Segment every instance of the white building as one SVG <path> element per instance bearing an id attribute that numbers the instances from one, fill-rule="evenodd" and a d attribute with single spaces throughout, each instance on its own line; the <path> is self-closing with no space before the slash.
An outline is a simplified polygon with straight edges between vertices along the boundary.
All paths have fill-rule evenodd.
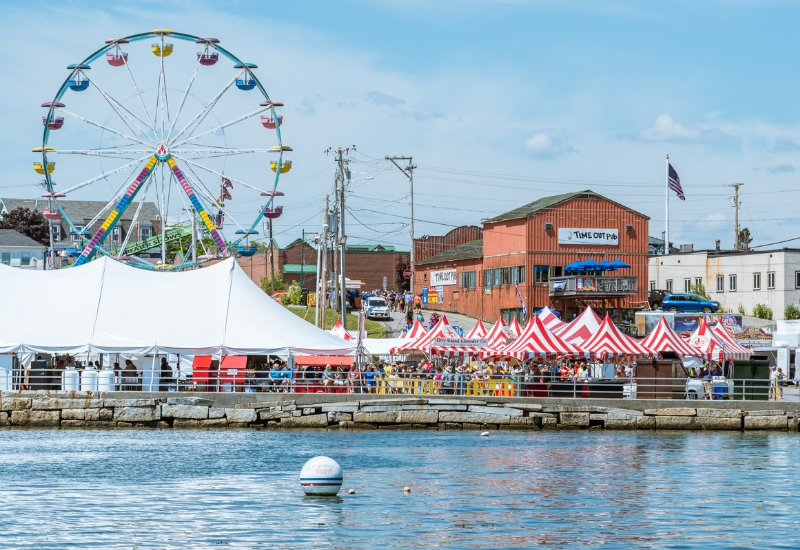
<path id="1" fill-rule="evenodd" d="M 44 269 L 44 262 L 46 249 L 43 245 L 16 231 L 11 229 L 0 229 L 0 261 L 5 265 L 27 269 Z"/>
<path id="2" fill-rule="evenodd" d="M 690 287 L 702 282 L 708 295 L 714 300 L 719 301 L 723 311 L 737 312 L 742 307 L 746 315 L 751 315 L 756 304 L 762 304 L 772 309 L 774 320 L 784 320 L 786 306 L 790 304 L 800 306 L 800 249 L 785 248 L 780 250 L 732 251 L 706 250 L 649 256 L 649 290 L 659 289 L 677 293 L 690 292 Z"/>

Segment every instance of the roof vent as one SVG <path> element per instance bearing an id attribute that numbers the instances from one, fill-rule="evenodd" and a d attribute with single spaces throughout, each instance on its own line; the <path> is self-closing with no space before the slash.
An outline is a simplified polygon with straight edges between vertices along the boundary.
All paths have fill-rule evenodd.
<path id="1" fill-rule="evenodd" d="M 681 244 L 680 247 L 680 252 L 692 252 L 693 250 L 693 244 Z"/>

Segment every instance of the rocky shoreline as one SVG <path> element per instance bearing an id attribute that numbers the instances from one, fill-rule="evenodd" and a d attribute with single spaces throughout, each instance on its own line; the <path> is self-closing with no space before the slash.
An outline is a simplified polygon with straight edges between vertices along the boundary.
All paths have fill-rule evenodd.
<path id="1" fill-rule="evenodd" d="M 540 399 L 445 396 L 397 396 L 286 394 L 211 394 L 201 397 L 162 393 L 144 397 L 129 397 L 121 393 L 16 391 L 0 393 L 0 428 L 53 428 L 70 429 L 105 428 L 201 429 L 220 428 L 277 429 L 362 429 L 519 430 L 532 431 L 552 429 L 672 430 L 765 430 L 798 431 L 798 411 L 787 406 L 792 404 L 759 402 L 635 401 L 610 400 L 606 403 L 590 403 L 580 399 Z"/>

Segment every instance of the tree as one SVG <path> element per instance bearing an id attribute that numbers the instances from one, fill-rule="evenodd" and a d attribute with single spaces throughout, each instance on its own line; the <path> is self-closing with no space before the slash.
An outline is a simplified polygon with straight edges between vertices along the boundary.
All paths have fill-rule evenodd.
<path id="1" fill-rule="evenodd" d="M 746 250 L 744 251 L 750 250 L 750 244 L 752 243 L 753 239 L 750 234 L 750 230 L 746 227 L 739 230 L 739 250 Z"/>
<path id="2" fill-rule="evenodd" d="M 703 284 L 702 283 L 698 283 L 690 287 L 690 292 L 706 300 L 711 300 L 710 296 L 707 293 Z"/>
<path id="3" fill-rule="evenodd" d="M 19 207 L 7 213 L 0 221 L 0 229 L 12 229 L 36 241 L 45 246 L 49 246 L 49 221 L 37 210 L 31 210 L 28 208 Z"/>
<path id="4" fill-rule="evenodd" d="M 172 241 L 167 242 L 166 251 L 166 256 L 169 262 L 175 257 L 177 253 L 181 253 L 185 263 L 191 261 L 191 243 L 192 241 L 191 234 Z M 196 251 L 197 257 L 205 254 L 203 246 L 204 244 L 206 249 L 217 246 L 211 237 L 207 235 L 202 239 L 197 241 Z"/>

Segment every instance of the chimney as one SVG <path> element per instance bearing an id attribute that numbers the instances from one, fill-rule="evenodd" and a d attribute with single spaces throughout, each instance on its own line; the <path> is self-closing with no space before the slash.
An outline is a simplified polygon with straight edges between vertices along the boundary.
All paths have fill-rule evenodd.
<path id="1" fill-rule="evenodd" d="M 718 239 L 719 240 L 715 240 L 715 249 L 716 251 L 720 251 L 721 250 L 720 245 L 720 240 Z"/>

